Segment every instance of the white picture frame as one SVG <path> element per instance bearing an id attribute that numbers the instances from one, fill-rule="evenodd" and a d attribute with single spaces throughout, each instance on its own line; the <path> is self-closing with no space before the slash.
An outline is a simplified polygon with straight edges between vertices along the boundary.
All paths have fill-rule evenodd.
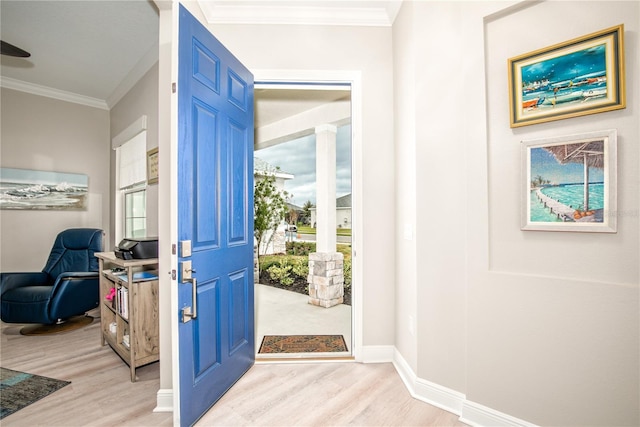
<path id="1" fill-rule="evenodd" d="M 521 141 L 522 177 L 521 230 L 617 233 L 617 130 L 611 129 L 601 131 L 539 139 L 525 140 Z"/>

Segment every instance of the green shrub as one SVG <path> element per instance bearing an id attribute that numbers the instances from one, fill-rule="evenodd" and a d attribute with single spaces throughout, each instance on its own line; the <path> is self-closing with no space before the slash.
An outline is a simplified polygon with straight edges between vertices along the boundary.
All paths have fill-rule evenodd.
<path id="1" fill-rule="evenodd" d="M 316 242 L 308 242 L 296 241 L 294 242 L 286 242 L 286 251 L 288 255 L 307 255 L 312 252 L 316 251 Z"/>
<path id="2" fill-rule="evenodd" d="M 259 267 L 261 272 L 264 271 L 268 271 L 269 268 L 273 265 L 277 265 L 282 257 L 283 256 L 275 255 L 263 255 L 259 257 Z"/>
<path id="3" fill-rule="evenodd" d="M 350 257 L 349 259 L 345 259 L 343 264 L 344 278 L 344 287 L 346 288 L 350 288 L 352 281 L 352 261 Z"/>
<path id="4" fill-rule="evenodd" d="M 306 280 L 309 274 L 308 258 L 308 254 L 302 255 L 266 255 L 260 256 L 260 269 L 267 272 L 272 280 L 277 281 L 285 286 L 289 286 L 293 284 L 296 279 L 301 279 Z M 345 289 L 350 289 L 352 282 L 352 270 L 351 247 L 345 247 L 338 250 L 345 254 L 343 265 Z M 293 246 L 289 247 L 291 243 L 300 244 L 297 249 L 313 246 L 312 252 L 315 251 L 315 243 L 311 242 L 288 242 L 288 252 L 294 250 Z"/>
<path id="5" fill-rule="evenodd" d="M 291 286 L 294 282 L 294 278 L 291 277 L 291 271 L 293 267 L 289 262 L 287 258 L 281 258 L 278 265 L 273 264 L 268 268 L 266 270 L 269 274 L 272 280 L 278 281 L 280 283 L 285 286 Z"/>
<path id="6" fill-rule="evenodd" d="M 306 280 L 309 274 L 309 270 L 308 259 L 307 257 L 301 257 L 296 259 L 295 258 L 292 268 L 293 273 L 297 276 L 301 278 Z"/>

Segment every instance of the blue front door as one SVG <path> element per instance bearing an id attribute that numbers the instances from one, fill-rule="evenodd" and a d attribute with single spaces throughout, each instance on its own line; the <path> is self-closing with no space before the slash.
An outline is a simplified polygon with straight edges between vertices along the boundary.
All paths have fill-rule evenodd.
<path id="1" fill-rule="evenodd" d="M 179 13 L 178 117 L 178 239 L 180 243 L 179 266 L 191 260 L 190 273 L 195 280 L 195 285 L 178 272 L 179 327 L 180 425 L 191 425 L 217 401 L 255 362 L 253 259 L 253 75 L 180 4 Z"/>

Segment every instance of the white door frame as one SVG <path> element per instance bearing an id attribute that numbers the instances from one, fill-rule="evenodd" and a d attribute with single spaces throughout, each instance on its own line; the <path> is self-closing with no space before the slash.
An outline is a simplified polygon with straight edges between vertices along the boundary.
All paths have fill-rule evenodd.
<path id="1" fill-rule="evenodd" d="M 362 261 L 364 252 L 363 240 L 362 201 L 363 188 L 362 169 L 362 84 L 360 71 L 340 70 L 277 70 L 251 69 L 256 85 L 263 83 L 274 84 L 274 88 L 277 88 L 277 83 L 302 85 L 312 83 L 341 84 L 348 83 L 351 87 L 351 121 L 352 143 L 352 273 L 352 355 L 356 361 L 362 362 L 363 332 L 363 280 L 363 265 Z M 311 84 L 308 89 L 314 89 Z M 299 88 L 304 90 L 304 85 Z"/>

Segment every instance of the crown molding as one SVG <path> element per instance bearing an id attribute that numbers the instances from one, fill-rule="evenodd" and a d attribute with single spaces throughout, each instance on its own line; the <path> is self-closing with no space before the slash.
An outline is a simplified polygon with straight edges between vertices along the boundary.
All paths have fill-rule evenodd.
<path id="1" fill-rule="evenodd" d="M 105 110 L 109 110 L 119 102 L 152 67 L 158 60 L 158 45 L 156 42 L 148 52 L 144 55 L 116 88 L 107 100 L 103 100 L 57 89 L 23 81 L 4 76 L 0 76 L 0 86 L 5 88 L 74 103 Z"/>
<path id="2" fill-rule="evenodd" d="M 73 93 L 40 85 L 19 80 L 4 76 L 0 76 L 0 86 L 5 88 L 32 94 L 55 99 L 105 110 L 109 110 L 107 103 L 103 100 Z"/>
<path id="3" fill-rule="evenodd" d="M 359 26 L 392 26 L 403 0 L 377 1 L 364 2 L 358 7 L 349 7 L 325 6 L 320 2 L 305 2 L 297 1 L 281 2 L 277 5 L 252 1 L 244 2 L 220 0 L 215 2 L 199 0 L 200 7 L 209 24 L 237 24 L 320 25 Z"/>

